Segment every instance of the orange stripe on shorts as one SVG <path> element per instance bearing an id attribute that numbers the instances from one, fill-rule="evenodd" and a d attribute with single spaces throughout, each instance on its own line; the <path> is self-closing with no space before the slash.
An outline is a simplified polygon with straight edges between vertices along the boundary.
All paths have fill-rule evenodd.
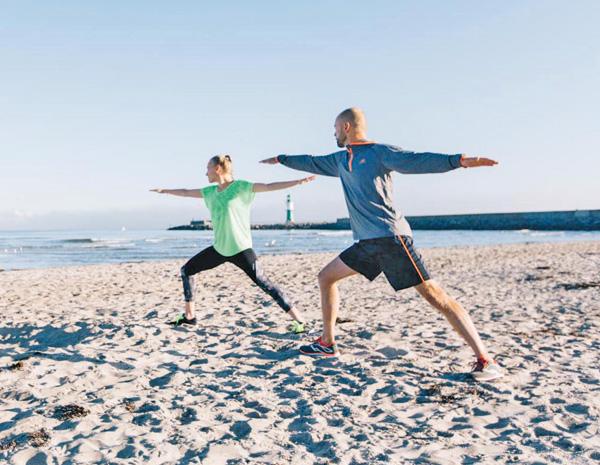
<path id="1" fill-rule="evenodd" d="M 400 240 L 408 256 L 419 276 L 422 282 L 426 282 L 422 275 L 420 271 L 412 257 L 404 241 L 400 235 L 398 236 L 397 236 Z"/>

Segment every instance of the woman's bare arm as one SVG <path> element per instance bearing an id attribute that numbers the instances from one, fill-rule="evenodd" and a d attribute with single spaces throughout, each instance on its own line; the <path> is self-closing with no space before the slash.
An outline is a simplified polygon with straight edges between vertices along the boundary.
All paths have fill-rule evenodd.
<path id="1" fill-rule="evenodd" d="M 312 176 L 304 178 L 298 180 L 281 182 L 267 183 L 253 183 L 253 191 L 257 193 L 260 192 L 266 192 L 285 189 L 304 184 L 308 183 L 314 180 L 317 176 Z"/>
<path id="2" fill-rule="evenodd" d="M 201 189 L 152 189 L 149 191 L 156 192 L 162 194 L 169 194 L 179 196 L 188 197 L 201 198 L 203 197 Z"/>

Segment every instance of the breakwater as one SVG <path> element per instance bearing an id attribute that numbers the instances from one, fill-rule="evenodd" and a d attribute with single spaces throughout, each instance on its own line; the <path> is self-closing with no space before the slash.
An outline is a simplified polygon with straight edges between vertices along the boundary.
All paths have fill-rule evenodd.
<path id="1" fill-rule="evenodd" d="M 535 212 L 454 215 L 424 216 L 406 217 L 412 228 L 418 230 L 519 230 L 523 229 L 538 230 L 568 230 L 595 231 L 600 230 L 600 210 L 576 210 L 574 211 Z"/>
<path id="2" fill-rule="evenodd" d="M 406 218 L 413 230 L 522 230 L 526 229 L 548 231 L 554 230 L 563 231 L 600 231 L 600 210 L 576 210 L 572 211 L 530 212 L 475 214 L 414 216 L 407 216 Z M 339 218 L 336 222 L 258 224 L 252 225 L 252 229 L 272 230 L 297 229 L 350 230 L 350 223 L 348 218 Z M 206 230 L 211 229 L 210 222 L 200 221 L 193 221 L 188 225 L 171 227 L 170 230 Z"/>

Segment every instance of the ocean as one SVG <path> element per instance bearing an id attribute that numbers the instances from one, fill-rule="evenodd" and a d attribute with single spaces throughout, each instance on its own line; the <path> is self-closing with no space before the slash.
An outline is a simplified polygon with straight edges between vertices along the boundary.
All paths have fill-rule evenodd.
<path id="1" fill-rule="evenodd" d="M 131 230 L 127 231 L 10 231 L 0 232 L 0 269 L 8 270 L 110 263 L 137 262 L 173 259 L 184 261 L 212 243 L 212 231 Z M 434 231 L 416 230 L 414 234 L 415 245 L 420 248 L 463 246 L 475 246 L 522 243 L 543 243 L 600 240 L 600 232 L 576 231 L 468 231 L 462 230 Z M 258 254 L 277 254 L 331 252 L 340 252 L 353 243 L 351 231 L 289 230 L 253 230 L 254 248 Z"/>

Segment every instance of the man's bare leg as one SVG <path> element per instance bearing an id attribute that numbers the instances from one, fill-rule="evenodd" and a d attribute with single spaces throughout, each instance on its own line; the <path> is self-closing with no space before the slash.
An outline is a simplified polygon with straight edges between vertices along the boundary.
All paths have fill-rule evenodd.
<path id="1" fill-rule="evenodd" d="M 319 273 L 318 278 L 321 294 L 321 300 L 323 323 L 323 331 L 321 339 L 324 344 L 333 344 L 335 340 L 334 328 L 339 306 L 339 294 L 337 286 L 337 282 L 357 273 L 350 268 L 338 257 L 337 257 L 323 268 Z"/>
<path id="2" fill-rule="evenodd" d="M 443 314 L 455 330 L 473 350 L 478 359 L 492 360 L 482 342 L 476 329 L 467 311 L 454 299 L 445 292 L 438 283 L 433 280 L 428 280 L 414 288 L 431 304 L 431 305 Z"/>

